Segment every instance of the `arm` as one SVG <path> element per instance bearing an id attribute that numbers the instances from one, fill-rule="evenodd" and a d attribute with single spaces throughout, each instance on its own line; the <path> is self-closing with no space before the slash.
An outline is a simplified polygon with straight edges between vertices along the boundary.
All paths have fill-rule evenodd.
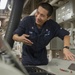
<path id="1" fill-rule="evenodd" d="M 74 59 L 75 55 L 70 52 L 69 49 L 65 48 L 63 48 L 63 52 L 65 56 L 65 59 L 70 60 L 75 60 L 75 57 Z M 68 35 L 64 36 L 64 47 L 67 46 L 69 47 L 70 45 L 70 37 L 71 36 Z"/>
<path id="2" fill-rule="evenodd" d="M 67 46 L 69 47 L 70 45 L 70 37 L 71 36 L 68 35 L 64 36 L 64 47 Z"/>
<path id="3" fill-rule="evenodd" d="M 12 38 L 14 40 L 19 42 L 23 42 L 24 44 L 32 46 L 31 45 L 34 43 L 32 42 L 28 39 L 26 38 L 30 36 L 26 34 L 24 34 L 20 36 L 18 34 L 14 34 Z"/>

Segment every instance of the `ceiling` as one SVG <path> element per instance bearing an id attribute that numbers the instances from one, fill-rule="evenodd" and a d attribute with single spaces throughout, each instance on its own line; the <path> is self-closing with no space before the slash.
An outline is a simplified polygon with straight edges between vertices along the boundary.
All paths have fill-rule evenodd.
<path id="1" fill-rule="evenodd" d="M 37 7 L 40 2 L 46 2 L 50 3 L 53 7 L 57 8 L 64 4 L 68 1 L 70 0 L 26 0 L 24 4 L 23 11 L 24 16 L 25 14 L 28 15 Z M 9 16 L 10 16 L 11 9 L 13 5 L 13 0 L 8 0 L 8 2 L 5 10 L 0 10 L 0 19 L 5 18 Z"/>
<path id="2" fill-rule="evenodd" d="M 61 6 L 70 0 L 28 0 L 27 4 L 25 4 L 23 11 L 23 13 L 28 14 L 30 14 L 37 6 L 40 2 L 47 2 L 51 4 L 52 6 L 57 8 Z"/>
<path id="3" fill-rule="evenodd" d="M 40 2 L 48 2 L 49 3 L 56 9 L 63 5 L 64 4 L 70 0 L 26 0 L 23 7 L 23 13 L 21 14 L 25 15 L 23 16 L 31 14 L 32 11 L 37 7 Z M 0 10 L 0 20 L 3 21 L 3 27 L 5 27 L 7 22 L 9 21 L 10 16 L 13 4 L 13 1 L 15 0 L 8 0 L 7 5 L 5 10 Z"/>

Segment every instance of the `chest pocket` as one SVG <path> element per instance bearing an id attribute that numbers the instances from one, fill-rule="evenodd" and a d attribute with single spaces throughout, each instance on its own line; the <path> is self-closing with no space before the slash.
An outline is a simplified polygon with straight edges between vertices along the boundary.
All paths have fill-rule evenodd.
<path id="1" fill-rule="evenodd" d="M 50 32 L 47 28 L 44 34 L 43 33 L 44 37 L 44 38 L 48 38 L 49 34 L 50 36 Z"/>
<path id="2" fill-rule="evenodd" d="M 50 31 L 46 31 L 44 35 L 43 36 L 45 45 L 46 45 L 50 42 L 51 36 L 51 32 Z"/>
<path id="3" fill-rule="evenodd" d="M 29 31 L 29 33 L 28 33 L 30 36 L 30 38 L 35 38 L 36 34 L 34 31 Z"/>
<path id="4" fill-rule="evenodd" d="M 31 46 L 34 51 L 41 51 L 39 50 L 43 48 L 49 43 L 50 40 L 50 37 L 51 33 L 48 29 L 42 30 L 40 34 L 39 34 L 33 29 L 29 29 L 28 31 L 27 29 L 27 34 L 31 36 L 29 38 L 34 44 Z M 37 50 L 35 50 L 35 49 L 36 49 Z"/>
<path id="5" fill-rule="evenodd" d="M 28 37 L 30 38 L 35 38 L 37 34 L 36 33 L 35 29 L 32 25 L 32 27 L 29 27 L 27 28 L 25 33 L 31 36 Z"/>
<path id="6" fill-rule="evenodd" d="M 39 35 L 37 44 L 37 48 L 39 48 L 39 50 L 43 48 L 49 43 L 51 38 L 52 38 L 51 35 L 51 34 L 50 30 L 46 29 L 47 30 L 41 31 L 43 32 Z"/>
<path id="7" fill-rule="evenodd" d="M 37 34 L 36 29 L 33 28 L 35 27 L 30 27 L 26 30 L 26 34 L 28 34 L 30 36 L 27 38 L 33 42 L 33 45 L 29 47 L 31 47 L 35 52 L 36 46 L 36 45 L 38 38 L 38 32 Z"/>

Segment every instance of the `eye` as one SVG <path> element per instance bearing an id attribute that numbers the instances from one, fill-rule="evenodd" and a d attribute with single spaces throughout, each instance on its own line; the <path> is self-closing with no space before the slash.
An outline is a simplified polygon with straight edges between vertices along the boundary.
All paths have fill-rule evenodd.
<path id="1" fill-rule="evenodd" d="M 40 17 L 45 17 L 45 15 L 41 13 L 38 11 L 37 10 L 36 14 L 42 16 Z"/>
<path id="2" fill-rule="evenodd" d="M 41 17 L 45 17 L 45 15 L 41 14 Z"/>

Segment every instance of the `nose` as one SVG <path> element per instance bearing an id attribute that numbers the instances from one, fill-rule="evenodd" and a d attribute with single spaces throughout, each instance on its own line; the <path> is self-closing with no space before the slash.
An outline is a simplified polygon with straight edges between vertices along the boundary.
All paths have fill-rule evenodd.
<path id="1" fill-rule="evenodd" d="M 37 17 L 37 19 L 40 19 L 40 14 L 38 14 Z"/>

